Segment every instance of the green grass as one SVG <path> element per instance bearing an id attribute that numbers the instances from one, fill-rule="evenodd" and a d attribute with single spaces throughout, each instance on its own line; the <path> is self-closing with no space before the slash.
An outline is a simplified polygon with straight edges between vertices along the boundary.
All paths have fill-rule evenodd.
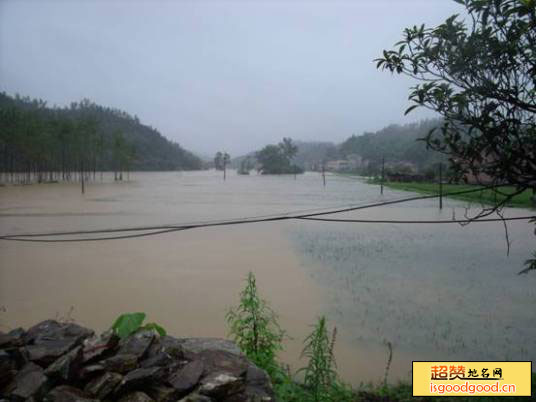
<path id="1" fill-rule="evenodd" d="M 398 190 L 415 192 L 425 194 L 439 194 L 439 186 L 437 183 L 421 182 L 385 182 L 383 186 Z M 491 190 L 482 190 L 482 191 L 461 195 L 449 196 L 452 198 L 489 205 L 493 205 L 505 199 L 506 197 Z M 517 195 L 506 204 L 512 207 L 534 208 L 534 204 L 532 200 L 532 190 L 526 190 L 522 193 Z M 443 184 L 443 194 L 474 189 L 479 187 L 474 185 L 456 184 Z M 512 194 L 515 190 L 514 186 L 504 186 L 499 188 L 502 193 L 508 194 Z M 369 180 L 368 184 L 379 184 L 378 180 Z"/>

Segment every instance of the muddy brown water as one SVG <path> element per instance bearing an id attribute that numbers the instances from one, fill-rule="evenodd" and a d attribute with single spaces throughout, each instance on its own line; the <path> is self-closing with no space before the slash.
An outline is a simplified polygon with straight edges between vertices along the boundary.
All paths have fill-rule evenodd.
<path id="1" fill-rule="evenodd" d="M 536 357 L 534 304 L 536 300 L 536 275 L 516 275 L 536 244 L 532 224 L 517 221 L 508 225 L 512 249 L 507 257 L 503 224 L 441 225 L 380 225 L 286 221 L 197 229 L 144 238 L 98 242 L 41 244 L 0 241 L 0 307 L 0 330 L 29 325 L 47 318 L 69 318 L 100 331 L 106 329 L 121 312 L 145 311 L 149 320 L 160 323 L 174 336 L 227 336 L 225 312 L 236 303 L 248 270 L 255 273 L 262 296 L 270 302 L 291 339 L 287 339 L 281 359 L 296 369 L 305 363 L 299 358 L 303 342 L 316 318 L 324 313 L 338 329 L 336 352 L 339 371 L 345 380 L 354 383 L 382 380 L 387 356 L 386 340 L 393 344 L 394 351 L 390 379 L 408 378 L 412 360 L 530 360 Z M 88 184 L 85 196 L 76 184 L 50 184 L 0 187 L 0 232 L 4 234 L 169 224 L 265 215 L 367 203 L 405 197 L 412 194 L 387 189 L 381 198 L 378 187 L 331 175 L 324 189 L 320 175 L 311 172 L 300 176 L 241 176 L 231 173 L 225 183 L 218 171 L 196 172 L 134 173 L 130 182 L 114 183 L 108 176 L 103 183 Z M 446 219 L 463 216 L 469 204 L 448 199 L 442 212 L 433 199 L 386 207 L 370 209 L 343 215 L 368 219 Z M 505 211 L 508 216 L 524 215 L 532 212 L 520 209 Z"/>

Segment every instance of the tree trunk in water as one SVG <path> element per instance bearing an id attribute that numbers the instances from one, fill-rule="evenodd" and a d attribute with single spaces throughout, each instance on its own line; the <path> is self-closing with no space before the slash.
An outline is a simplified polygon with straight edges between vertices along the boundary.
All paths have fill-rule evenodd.
<path id="1" fill-rule="evenodd" d="M 84 167 L 83 160 L 81 160 L 80 176 L 81 182 L 81 193 L 84 194 L 85 194 L 85 188 L 84 171 Z"/>

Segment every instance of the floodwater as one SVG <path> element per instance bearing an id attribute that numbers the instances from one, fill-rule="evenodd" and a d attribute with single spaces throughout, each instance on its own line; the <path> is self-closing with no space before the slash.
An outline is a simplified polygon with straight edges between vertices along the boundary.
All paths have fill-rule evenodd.
<path id="1" fill-rule="evenodd" d="M 281 359 L 296 369 L 306 363 L 299 359 L 303 341 L 318 315 L 326 315 L 331 326 L 337 325 L 336 355 L 339 371 L 346 381 L 354 383 L 382 380 L 388 354 L 385 342 L 393 344 L 393 361 L 388 379 L 408 378 L 413 360 L 536 360 L 535 314 L 536 274 L 516 275 L 536 245 L 533 224 L 519 221 L 509 223 L 510 256 L 507 252 L 503 223 L 423 225 L 365 224 L 304 221 L 281 221 L 195 229 L 136 239 L 65 243 L 31 243 L 0 241 L 0 330 L 30 325 L 46 318 L 72 319 L 97 330 L 105 330 L 122 312 L 145 311 L 149 320 L 157 322 L 175 336 L 227 336 L 225 312 L 236 303 L 248 271 L 255 272 L 261 295 L 270 302 L 288 336 Z M 133 173 L 129 182 L 113 183 L 108 176 L 103 183 L 88 184 L 85 196 L 76 184 L 51 184 L 0 187 L 0 234 L 98 229 L 184 223 L 256 216 L 363 204 L 406 197 L 413 194 L 386 189 L 382 197 L 378 187 L 342 177 L 328 176 L 325 188 L 318 173 L 297 176 L 240 176 L 231 171 L 225 183 L 218 171 L 193 172 Z M 478 211 L 462 201 L 446 200 L 442 211 L 438 211 L 437 200 L 423 200 L 386 207 L 366 209 L 332 217 L 362 219 L 451 219 Z M 531 215 L 531 210 L 505 210 L 505 216 Z"/>

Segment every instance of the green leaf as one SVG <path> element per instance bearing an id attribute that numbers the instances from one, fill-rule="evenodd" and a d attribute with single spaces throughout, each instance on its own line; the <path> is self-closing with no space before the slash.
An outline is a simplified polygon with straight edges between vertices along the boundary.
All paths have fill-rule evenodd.
<path id="1" fill-rule="evenodd" d="M 404 115 L 406 115 L 419 106 L 420 105 L 413 105 L 411 106 L 405 111 Z"/>
<path id="2" fill-rule="evenodd" d="M 141 326 L 146 316 L 146 314 L 142 312 L 137 312 L 135 313 L 126 313 L 119 316 L 116 320 L 112 326 L 112 330 L 121 338 L 125 338 L 138 330 Z"/>
<path id="3" fill-rule="evenodd" d="M 141 328 L 141 329 L 148 330 L 152 330 L 156 332 L 161 336 L 166 336 L 167 334 L 166 330 L 161 326 L 155 323 L 148 323 Z"/>

